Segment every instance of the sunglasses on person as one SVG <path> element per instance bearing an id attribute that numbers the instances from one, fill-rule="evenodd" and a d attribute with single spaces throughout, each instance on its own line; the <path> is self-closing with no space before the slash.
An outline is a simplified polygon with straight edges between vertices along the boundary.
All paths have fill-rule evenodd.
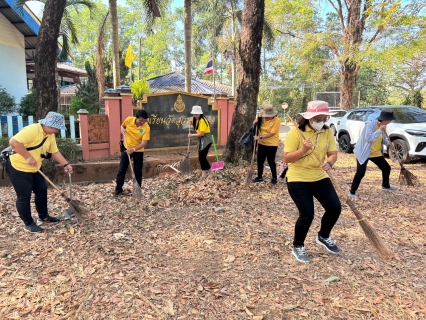
<path id="1" fill-rule="evenodd" d="M 316 116 L 318 117 L 314 117 L 312 118 L 314 122 L 324 122 L 328 121 L 330 117 L 328 116 L 322 117 Z"/>

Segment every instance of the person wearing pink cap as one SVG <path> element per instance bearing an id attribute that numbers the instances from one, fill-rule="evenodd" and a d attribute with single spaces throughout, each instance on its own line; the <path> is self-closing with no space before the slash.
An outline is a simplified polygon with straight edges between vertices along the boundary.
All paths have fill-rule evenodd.
<path id="1" fill-rule="evenodd" d="M 306 252 L 304 242 L 314 217 L 314 197 L 321 204 L 325 211 L 321 220 L 321 226 L 316 238 L 316 242 L 332 254 L 339 254 L 340 250 L 331 238 L 330 234 L 341 213 L 341 202 L 327 173 L 337 160 L 337 148 L 332 130 L 325 123 L 331 115 L 336 114 L 329 111 L 328 103 L 324 101 L 310 101 L 307 110 L 297 122 L 298 128 L 294 128 L 287 134 L 284 149 L 284 162 L 289 164 L 286 176 L 288 192 L 299 210 L 299 216 L 296 222 L 292 253 L 298 261 L 306 263 L 312 262 Z M 303 139 L 298 129 L 301 130 L 305 139 Z M 319 163 L 318 158 L 324 161 Z"/>

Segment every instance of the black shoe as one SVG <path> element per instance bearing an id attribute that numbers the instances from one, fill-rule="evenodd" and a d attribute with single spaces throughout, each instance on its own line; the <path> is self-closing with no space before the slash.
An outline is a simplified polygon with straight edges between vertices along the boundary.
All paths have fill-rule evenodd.
<path id="1" fill-rule="evenodd" d="M 324 246 L 329 253 L 336 254 L 340 254 L 341 251 L 330 237 L 328 238 L 324 238 L 319 235 L 317 235 L 316 240 L 316 242 L 320 245 Z"/>
<path id="2" fill-rule="evenodd" d="M 37 220 L 38 223 L 41 224 L 44 222 L 51 222 L 53 223 L 60 222 L 60 219 L 53 217 L 48 215 L 48 216 L 44 218 L 40 218 L 40 216 Z"/>
<path id="3" fill-rule="evenodd" d="M 33 222 L 33 223 L 29 225 L 25 225 L 24 227 L 24 231 L 25 230 L 32 233 L 39 233 L 43 232 L 43 229 L 37 225 Z"/>
<path id="4" fill-rule="evenodd" d="M 116 198 L 120 196 L 121 194 L 122 196 L 123 191 L 120 191 L 116 190 L 113 197 Z"/>
<path id="5" fill-rule="evenodd" d="M 278 184 L 277 183 L 277 179 L 276 178 L 272 178 L 271 180 L 271 184 L 274 185 Z"/>
<path id="6" fill-rule="evenodd" d="M 254 183 L 262 183 L 265 181 L 261 178 L 257 177 L 251 181 Z"/>

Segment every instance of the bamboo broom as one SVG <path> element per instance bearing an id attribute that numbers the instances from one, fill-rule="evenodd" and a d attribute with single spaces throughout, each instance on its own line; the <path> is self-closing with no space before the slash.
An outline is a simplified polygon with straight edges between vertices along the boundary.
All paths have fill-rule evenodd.
<path id="1" fill-rule="evenodd" d="M 130 155 L 125 151 L 127 154 L 129 162 L 131 169 L 133 183 L 132 196 L 133 200 L 141 200 L 142 198 L 142 191 L 141 187 L 138 182 L 135 176 L 134 170 L 131 159 Z M 124 136 L 124 141 L 126 141 L 126 139 Z M 126 148 L 127 150 L 127 145 Z"/>
<path id="2" fill-rule="evenodd" d="M 255 155 L 257 150 L 258 142 L 259 141 L 255 140 L 253 150 L 252 157 L 245 181 L 244 180 L 244 185 L 247 186 L 251 185 L 252 181 L 253 172 L 252 168 L 254 161 Z M 256 123 L 255 134 L 256 136 L 258 132 L 258 126 Z M 257 112 L 256 115 L 256 119 L 258 119 L 258 116 L 259 112 Z"/>
<path id="3" fill-rule="evenodd" d="M 334 178 L 330 171 L 326 172 L 333 184 L 345 201 L 355 215 L 362 229 L 372 245 L 376 249 L 378 253 L 381 258 L 387 260 L 393 258 L 394 256 L 393 252 L 390 250 L 384 242 L 378 235 L 374 227 L 370 224 L 368 220 L 363 217 L 363 216 L 352 201 L 340 187 L 337 182 Z M 306 140 L 303 134 L 299 128 L 297 122 L 292 119 L 291 116 L 287 115 L 298 131 L 303 140 Z M 315 151 L 311 147 L 312 153 L 321 164 L 323 163 L 314 152 Z"/>
<path id="4" fill-rule="evenodd" d="M 392 152 L 394 152 L 394 155 L 397 159 L 400 166 L 401 167 L 399 176 L 398 181 L 401 185 L 411 186 L 415 187 L 420 185 L 420 183 L 417 177 L 404 167 L 404 166 L 393 143 L 391 143 L 390 137 L 386 131 L 384 131 L 385 135 L 386 135 L 387 139 L 391 145 Z"/>
<path id="5" fill-rule="evenodd" d="M 192 170 L 189 157 L 190 155 L 190 150 L 189 152 L 190 144 L 190 138 L 188 135 L 188 144 L 187 153 L 185 157 L 181 163 L 179 168 L 182 173 L 187 174 L 191 174 Z M 191 130 L 191 125 L 189 125 L 188 128 L 189 128 L 188 133 L 190 136 Z"/>
<path id="6" fill-rule="evenodd" d="M 67 201 L 75 217 L 79 218 L 83 218 L 88 215 L 86 214 L 88 213 L 86 209 L 82 206 L 81 207 L 80 201 L 76 200 L 74 200 L 66 196 L 41 170 L 38 170 L 38 171 L 54 189 L 58 191 L 63 198 Z"/>

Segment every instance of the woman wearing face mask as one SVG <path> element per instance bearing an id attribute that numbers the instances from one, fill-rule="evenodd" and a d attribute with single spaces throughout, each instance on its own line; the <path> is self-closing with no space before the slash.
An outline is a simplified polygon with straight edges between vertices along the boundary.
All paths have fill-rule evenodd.
<path id="1" fill-rule="evenodd" d="M 310 101 L 308 105 L 307 112 L 301 113 L 302 116 L 297 123 L 298 127 L 303 133 L 305 141 L 301 136 L 297 128 L 293 128 L 286 136 L 284 151 L 284 161 L 289 164 L 286 176 L 288 190 L 299 211 L 299 217 L 296 223 L 292 253 L 299 262 L 310 263 L 310 259 L 306 252 L 304 242 L 308 232 L 314 216 L 314 197 L 321 204 L 325 211 L 321 220 L 321 226 L 315 241 L 332 254 L 339 254 L 340 250 L 332 240 L 330 234 L 341 213 L 341 204 L 333 185 L 327 174 L 337 160 L 337 149 L 332 130 L 325 125 L 329 116 L 335 114 L 329 111 L 328 103 L 323 101 Z M 317 158 L 325 160 L 320 164 Z M 315 152 L 317 157 L 311 153 Z"/>

